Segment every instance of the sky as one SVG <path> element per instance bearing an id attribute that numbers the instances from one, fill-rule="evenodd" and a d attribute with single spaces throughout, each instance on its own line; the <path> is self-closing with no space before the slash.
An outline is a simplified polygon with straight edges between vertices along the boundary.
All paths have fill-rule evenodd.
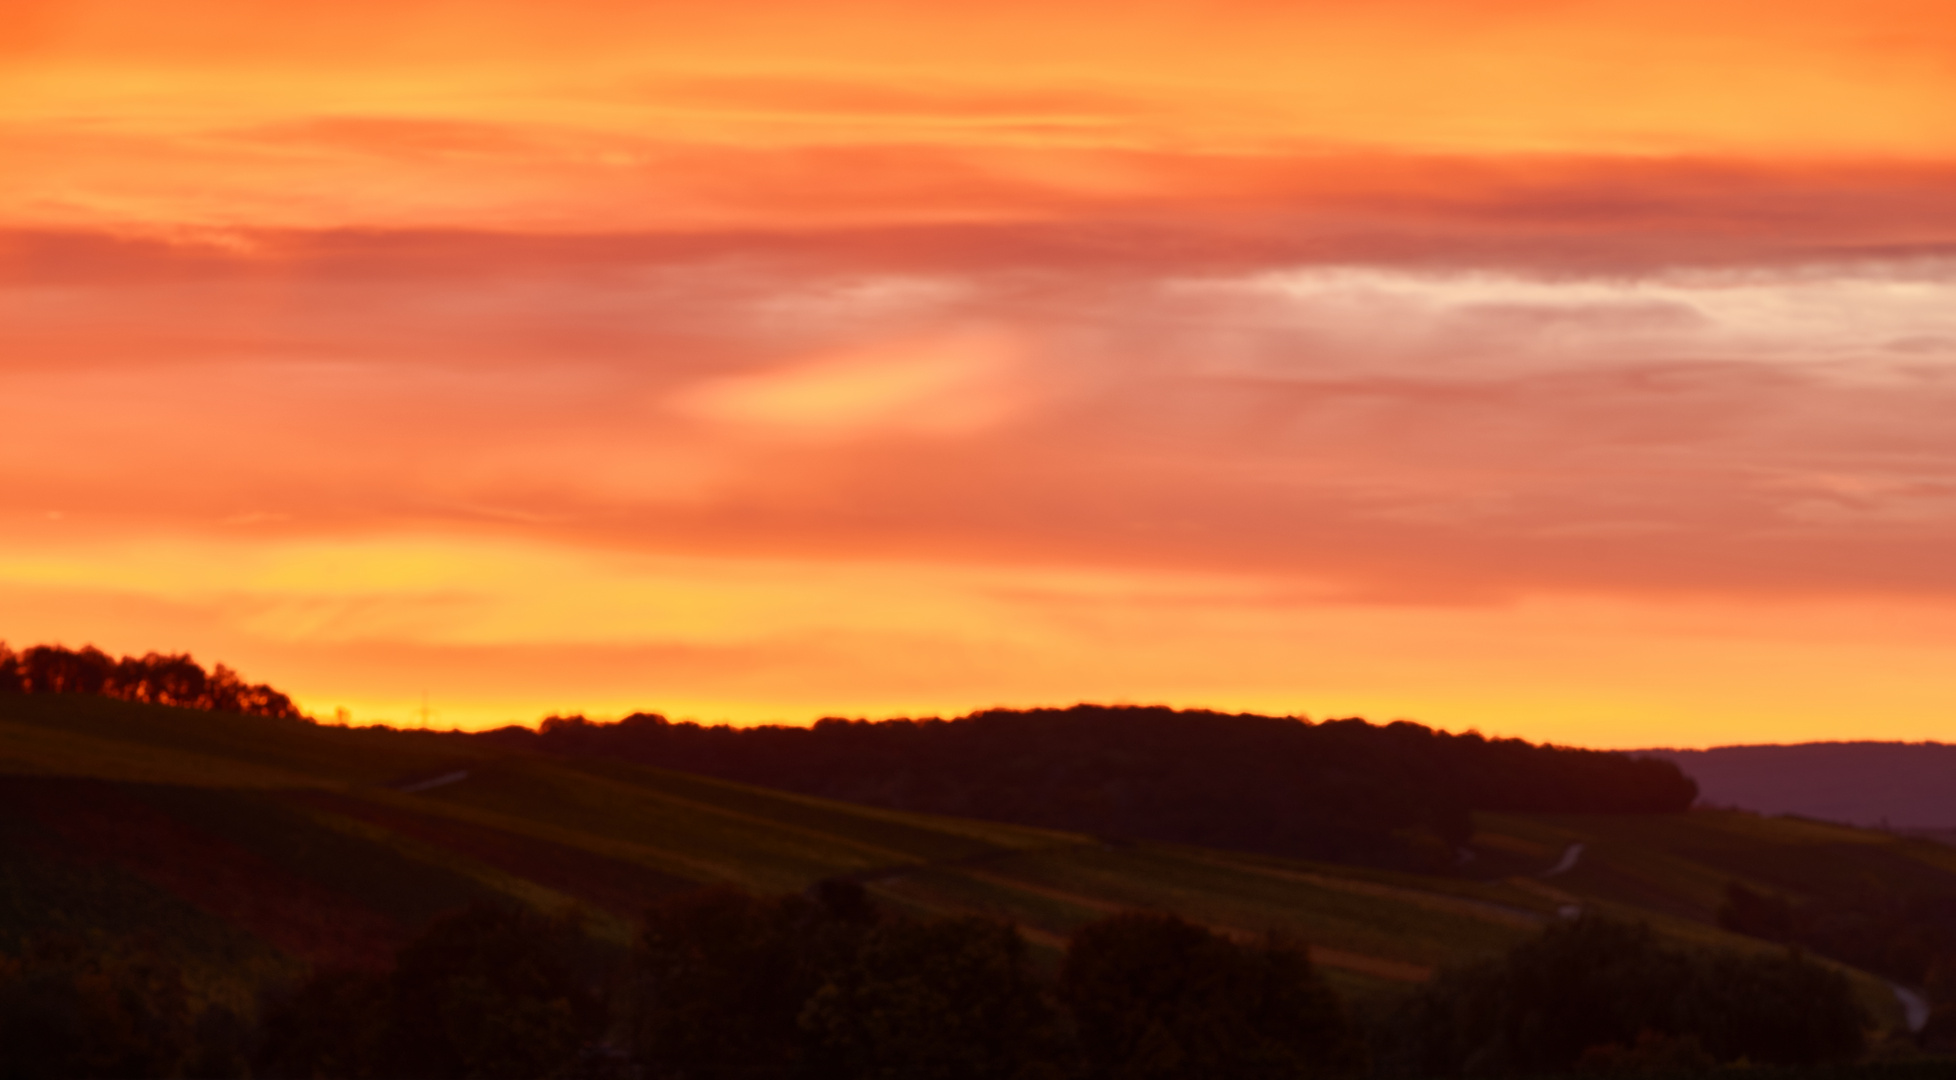
<path id="1" fill-rule="evenodd" d="M 8 0 L 0 28 L 0 640 L 191 653 L 282 688 L 316 716 L 477 728 L 573 712 L 747 722 L 958 714 L 984 707 L 1126 702 L 1397 720 L 1606 748 L 1844 739 L 1956 739 L 1956 13 L 1944 0 L 1485 0 L 914 4 L 847 2 Z"/>

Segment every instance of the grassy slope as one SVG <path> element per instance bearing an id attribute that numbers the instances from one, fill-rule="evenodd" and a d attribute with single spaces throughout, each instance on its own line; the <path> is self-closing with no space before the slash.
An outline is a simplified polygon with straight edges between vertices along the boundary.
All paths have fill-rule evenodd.
<path id="1" fill-rule="evenodd" d="M 1588 905 L 1646 919 L 1673 938 L 1759 948 L 1760 944 L 1718 931 L 1713 922 L 1727 884 L 1736 880 L 1762 892 L 1804 899 L 1836 896 L 1872 885 L 1894 890 L 1956 893 L 1956 848 L 1929 840 L 1790 817 L 1765 817 L 1741 811 L 1698 811 L 1687 814 L 1635 816 L 1482 815 L 1474 844 L 1478 863 L 1490 875 L 1555 862 L 1571 843 L 1584 844 L 1573 868 L 1555 876 L 1522 878 L 1522 884 L 1545 898 Z M 1856 972 L 1857 985 L 1868 1005 L 1891 1023 L 1897 1021 L 1894 999 L 1879 979 Z"/>
<path id="2" fill-rule="evenodd" d="M 1049 957 L 1071 929 L 1106 912 L 1135 907 L 1171 910 L 1239 935 L 1278 931 L 1310 943 L 1328 975 L 1350 993 L 1375 994 L 1405 986 L 1438 966 L 1504 948 L 1574 899 L 1647 913 L 1678 937 L 1727 939 L 1707 922 L 1731 869 L 1763 885 L 1803 872 L 1814 856 L 1841 857 L 1888 875 L 1956 873 L 1956 852 L 1850 830 L 1728 814 L 1624 819 L 1490 817 L 1471 866 L 1485 880 L 1432 878 L 1164 845 L 1111 845 L 1066 833 L 855 806 L 618 762 L 560 760 L 502 750 L 443 734 L 334 729 L 77 697 L 0 697 L 0 857 L 0 939 L 60 927 L 121 935 L 148 929 L 181 946 L 196 963 L 265 975 L 311 961 L 373 963 L 434 913 L 484 895 L 510 895 L 542 908 L 579 904 L 603 936 L 625 941 L 633 914 L 657 894 L 698 883 L 727 882 L 766 892 L 798 890 L 825 876 L 854 876 L 888 904 L 921 913 L 977 913 L 1012 918 Z M 1588 847 L 1573 871 L 1547 880 L 1533 878 L 1577 839 Z M 464 771 L 466 779 L 408 794 L 403 785 Z M 1871 1002 L 1892 1005 L 1871 983 Z"/>

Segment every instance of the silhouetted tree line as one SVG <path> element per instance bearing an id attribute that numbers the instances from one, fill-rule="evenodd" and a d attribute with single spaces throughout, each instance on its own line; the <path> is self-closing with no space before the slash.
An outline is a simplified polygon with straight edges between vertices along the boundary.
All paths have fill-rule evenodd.
<path id="1" fill-rule="evenodd" d="M 1555 924 L 1500 959 L 1445 972 L 1406 1001 L 1375 1035 L 1380 1073 L 1406 1077 L 1549 1075 L 1574 1071 L 1686 1075 L 1733 1063 L 1801 1066 L 1853 1060 L 1864 1051 L 1866 1019 L 1845 976 L 1792 950 L 1769 954 L 1690 951 L 1662 944 L 1647 926 L 1588 915 Z"/>
<path id="2" fill-rule="evenodd" d="M 608 971 L 575 918 L 554 918 L 516 907 L 480 904 L 444 917 L 400 951 L 390 971 L 322 970 L 294 990 L 266 1004 L 253 1076 L 301 1078 L 501 1078 L 528 1080 L 589 1074 L 606 1059 L 593 1053 L 610 1027 Z"/>
<path id="3" fill-rule="evenodd" d="M 188 655 L 150 654 L 116 660 L 90 645 L 74 651 L 60 646 L 33 646 L 17 654 L 0 641 L 0 693 L 53 694 L 89 694 L 145 703 L 300 720 L 304 717 L 288 696 L 266 685 L 245 683 L 235 672 L 220 663 L 208 673 Z"/>
<path id="4" fill-rule="evenodd" d="M 1696 798 L 1696 784 L 1669 762 L 1436 730 L 1404 721 L 1378 726 L 1354 718 L 1313 723 L 1301 719 L 1162 708 L 1078 705 L 1069 709 L 991 710 L 956 720 L 820 721 L 811 728 L 702 726 L 639 713 L 611 725 L 553 716 L 538 731 L 507 727 L 478 737 L 559 754 L 606 756 L 860 803 L 1065 829 L 1108 837 L 1143 839 L 1321 858 L 1439 867 L 1452 865 L 1452 848 L 1471 838 L 1473 811 L 1648 813 L 1686 810 Z"/>
<path id="5" fill-rule="evenodd" d="M 1716 918 L 1722 927 L 1768 940 L 1798 946 L 1919 989 L 1932 1005 L 1930 1020 L 1918 1039 L 1932 1049 L 1956 1053 L 1956 894 L 1898 892 L 1869 882 L 1850 893 L 1798 902 L 1730 882 Z"/>
<path id="6" fill-rule="evenodd" d="M 274 1077 L 642 1077 L 646 1080 L 1091 1080 L 1136 1077 L 1274 1080 L 1351 1074 L 1363 1066 L 1363 1042 L 1338 1001 L 1315 975 L 1302 949 L 1275 939 L 1240 945 L 1168 915 L 1122 914 L 1083 929 L 1073 939 L 1057 981 L 1036 975 L 1015 927 L 977 917 L 922 921 L 877 911 L 854 884 L 835 881 L 801 896 L 764 899 L 727 888 L 676 896 L 652 909 L 621 973 L 593 978 L 569 923 L 515 910 L 477 907 L 446 918 L 404 950 L 392 972 L 321 972 L 268 1010 L 254 1075 Z"/>
<path id="7" fill-rule="evenodd" d="M 1235 941 L 1165 913 L 1125 912 L 1079 928 L 1054 973 L 1035 966 L 1014 926 L 981 918 L 911 919 L 877 909 L 852 882 L 828 882 L 798 896 L 762 898 L 724 887 L 672 896 L 652 908 L 628 952 L 595 944 L 576 919 L 485 903 L 439 918 L 385 970 L 322 970 L 261 1002 L 250 1024 L 222 1006 L 195 1002 L 178 970 L 143 951 L 86 950 L 73 941 L 0 958 L 0 1077 L 557 1078 L 573 1080 L 1305 1080 L 1372 1073 L 1384 1077 L 1521 1076 L 1591 1072 L 1696 1076 L 1729 1064 L 1800 1066 L 1853 1061 L 1864 1053 L 1864 1018 L 1843 975 L 1791 951 L 1758 955 L 1684 949 L 1660 943 L 1646 926 L 1588 916 L 1551 925 L 1504 956 L 1443 973 L 1362 1028 L 1314 971 L 1303 948 L 1277 937 Z"/>

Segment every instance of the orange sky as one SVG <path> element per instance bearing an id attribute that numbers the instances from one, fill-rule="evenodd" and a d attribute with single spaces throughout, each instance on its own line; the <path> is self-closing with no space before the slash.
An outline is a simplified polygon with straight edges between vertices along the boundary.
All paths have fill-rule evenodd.
<path id="1" fill-rule="evenodd" d="M 957 10 L 890 3 L 7 2 L 0 23 L 0 639 L 193 652 L 288 690 L 313 712 L 379 719 L 479 726 L 573 710 L 751 720 L 957 712 L 997 704 L 1140 701 L 1394 719 L 1608 746 L 1848 738 L 1956 738 L 1956 11 L 1943 2 L 1614 2 L 987 3 Z"/>

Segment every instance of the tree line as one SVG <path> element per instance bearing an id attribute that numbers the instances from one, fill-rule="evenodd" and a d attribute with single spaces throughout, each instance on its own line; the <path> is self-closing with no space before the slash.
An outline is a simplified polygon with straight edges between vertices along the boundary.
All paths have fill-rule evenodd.
<path id="1" fill-rule="evenodd" d="M 614 724 L 551 716 L 536 730 L 512 727 L 467 737 L 545 753 L 610 757 L 865 804 L 1063 829 L 1107 838 L 1163 841 L 1433 871 L 1449 869 L 1472 834 L 1473 811 L 1644 813 L 1683 811 L 1696 800 L 1697 786 L 1671 762 L 1466 733 L 1452 734 L 1405 721 L 1376 725 L 1354 718 L 1315 723 L 1296 717 L 1082 704 L 1063 709 L 986 710 L 954 720 L 821 720 L 811 727 L 699 725 L 640 712 Z M 42 645 L 15 652 L 0 642 L 0 694 L 96 694 L 135 702 L 307 720 L 288 696 L 264 684 L 249 684 L 221 663 L 208 673 L 187 654 L 115 658 L 97 649 Z"/>
<path id="2" fill-rule="evenodd" d="M 1702 1074 L 1730 1064 L 1801 1066 L 1854 1060 L 1867 1049 L 1868 1020 L 1844 974 L 1791 949 L 1753 953 L 1689 949 L 1665 944 L 1646 925 L 1587 914 L 1553 924 L 1503 957 L 1446 971 L 1409 998 L 1384 1022 L 1378 1039 L 1381 1074 L 1402 1077 L 1553 1075 L 1579 1072 L 1678 1076 Z"/>
<path id="3" fill-rule="evenodd" d="M 1722 927 L 1779 944 L 1799 946 L 1920 990 L 1932 1009 L 1921 1037 L 1925 1045 L 1956 1053 L 1956 896 L 1946 892 L 1901 890 L 1884 887 L 1871 878 L 1842 893 L 1799 901 L 1752 889 L 1740 882 L 1730 882 L 1716 918 Z"/>
<path id="4" fill-rule="evenodd" d="M 871 805 L 1003 821 L 1093 834 L 1433 870 L 1453 866 L 1457 848 L 1471 838 L 1473 811 L 1647 813 L 1686 811 L 1696 799 L 1697 785 L 1670 762 L 1465 733 L 1456 735 L 1404 721 L 1378 726 L 1355 718 L 1326 721 L 1163 708 L 1080 705 L 1065 709 L 989 710 L 954 720 L 821 720 L 811 727 L 768 726 L 739 728 L 671 722 L 656 714 L 636 714 L 615 723 L 593 723 L 581 717 L 551 717 L 538 730 L 510 727 L 476 737 L 556 754 L 604 756 Z"/>
<path id="5" fill-rule="evenodd" d="M 0 1077 L 525 1078 L 680 1080 L 1326 1080 L 1333 1077 L 1523 1076 L 1568 1073 L 1699 1075 L 1728 1064 L 1800 1066 L 1853 1061 L 1864 1054 L 1866 1021 L 1843 975 L 1791 951 L 1743 954 L 1666 946 L 1645 926 L 1591 916 L 1553 923 L 1509 953 L 1450 971 L 1362 1020 L 1320 979 L 1302 945 L 1274 936 L 1239 942 L 1164 912 L 1117 913 L 1076 930 L 1057 965 L 1036 963 L 1014 926 L 982 918 L 917 919 L 878 909 L 857 884 L 832 880 L 797 896 L 759 897 L 725 887 L 670 896 L 651 907 L 628 950 L 595 943 L 574 915 L 548 916 L 523 907 L 480 904 L 440 917 L 381 970 L 324 969 L 266 995 L 248 1021 L 222 1005 L 195 1006 L 181 973 L 150 956 L 40 946 L 0 960 Z"/>
<path id="6" fill-rule="evenodd" d="M 208 673 L 187 654 L 151 654 L 114 658 L 90 645 L 74 651 L 58 645 L 33 646 L 17 653 L 0 641 L 0 693 L 43 694 L 89 694 L 143 703 L 289 719 L 306 718 L 289 697 L 267 685 L 248 683 L 220 662 Z"/>
<path id="7" fill-rule="evenodd" d="M 725 887 L 678 895 L 652 906 L 630 951 L 621 957 L 592 942 L 574 916 L 550 917 L 522 907 L 481 904 L 441 917 L 382 970 L 323 970 L 266 997 L 249 1026 L 221 1007 L 191 1010 L 181 975 L 157 961 L 105 962 L 45 949 L 0 962 L 0 1078 L 123 1076 L 721 1080 L 1072 1080 L 1144 1076 L 1253 1080 L 1354 1075 L 1365 1066 L 1363 1035 L 1297 945 L 1277 938 L 1238 943 L 1170 915 L 1138 912 L 1110 917 L 1076 932 L 1056 975 L 1038 968 L 1014 926 L 982 918 L 912 919 L 877 909 L 853 882 L 828 882 L 803 895 L 763 898 Z"/>

